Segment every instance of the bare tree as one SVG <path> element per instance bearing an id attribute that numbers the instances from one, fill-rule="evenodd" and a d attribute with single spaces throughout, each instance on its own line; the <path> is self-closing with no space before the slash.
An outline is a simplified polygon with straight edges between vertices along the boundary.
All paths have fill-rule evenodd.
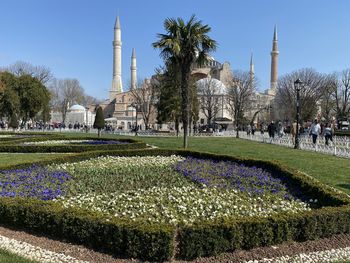
<path id="1" fill-rule="evenodd" d="M 97 105 L 102 102 L 98 99 L 89 95 L 84 94 L 86 95 L 83 96 L 82 105 L 83 105 L 87 107 L 87 106 L 92 105 Z"/>
<path id="2" fill-rule="evenodd" d="M 337 118 L 338 120 L 349 117 L 350 111 L 350 69 L 347 69 L 338 74 L 338 79 L 336 83 L 336 88 L 334 92 L 335 101 L 336 105 L 336 112 Z"/>
<path id="3" fill-rule="evenodd" d="M 67 112 L 69 107 L 75 103 L 82 104 L 84 100 L 84 90 L 77 79 L 53 79 L 50 84 L 49 88 L 51 92 L 53 100 L 51 101 L 51 105 L 52 109 L 62 113 L 62 122 L 64 123 L 66 119 Z"/>
<path id="4" fill-rule="evenodd" d="M 316 116 L 318 108 L 318 104 L 327 85 L 327 79 L 325 75 L 319 73 L 314 70 L 309 68 L 305 68 L 285 75 L 279 78 L 278 82 L 277 93 L 275 98 L 274 109 L 279 115 L 282 118 L 286 119 L 293 120 L 296 115 L 296 91 L 294 86 L 294 82 L 299 78 L 303 81 L 303 86 L 300 92 L 300 100 L 301 116 L 301 120 L 305 120 L 312 119 Z"/>
<path id="5" fill-rule="evenodd" d="M 224 106 L 223 98 L 225 87 L 220 81 L 209 76 L 209 77 L 199 80 L 196 82 L 200 105 L 199 106 L 201 110 L 208 120 L 208 124 L 211 124 L 213 120 L 223 108 Z"/>
<path id="6" fill-rule="evenodd" d="M 17 62 L 3 69 L 6 71 L 8 71 L 16 76 L 29 75 L 36 78 L 37 79 L 44 85 L 46 85 L 53 77 L 51 70 L 48 67 L 44 66 L 35 66 L 29 63 L 21 61 L 17 61 Z"/>
<path id="7" fill-rule="evenodd" d="M 235 124 L 236 128 L 236 137 L 239 138 L 238 129 L 241 124 L 244 117 L 245 112 L 247 112 L 250 108 L 252 96 L 255 92 L 256 84 L 254 80 L 248 72 L 241 71 L 237 71 L 233 73 L 233 78 L 230 84 L 227 88 L 227 94 L 229 111 L 234 119 Z"/>
<path id="8" fill-rule="evenodd" d="M 158 88 L 159 84 L 156 79 L 147 79 L 140 83 L 140 81 L 136 88 L 132 89 L 131 90 L 137 109 L 136 109 L 138 113 L 141 113 L 146 129 L 150 128 L 149 125 L 152 120 L 153 122 L 152 118 L 155 117 L 156 109 L 155 105 L 157 96 Z"/>
<path id="9" fill-rule="evenodd" d="M 336 112 L 336 103 L 335 96 L 338 83 L 337 76 L 336 72 L 335 74 L 329 74 L 325 76 L 325 80 L 324 87 L 322 91 L 322 93 L 319 104 L 320 104 L 321 108 L 321 115 L 326 118 L 327 123 L 331 121 L 332 116 L 334 116 Z"/>

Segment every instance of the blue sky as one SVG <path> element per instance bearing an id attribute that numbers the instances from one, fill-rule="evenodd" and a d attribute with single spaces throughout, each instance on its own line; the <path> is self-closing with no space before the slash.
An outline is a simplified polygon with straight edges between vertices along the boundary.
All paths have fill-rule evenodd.
<path id="1" fill-rule="evenodd" d="M 87 94 L 102 99 L 107 98 L 112 78 L 112 51 L 113 29 L 116 16 L 119 12 L 122 30 L 122 68 L 124 91 L 130 80 L 130 60 L 132 48 L 136 48 L 138 73 L 139 79 L 151 76 L 156 68 L 163 63 L 159 56 L 159 52 L 150 45 L 157 40 L 156 33 L 164 33 L 163 22 L 166 17 L 183 17 L 186 21 L 193 14 L 213 29 L 209 35 L 219 43 L 217 51 L 212 55 L 220 62 L 228 61 L 233 69 L 248 70 L 251 51 L 254 53 L 255 71 L 260 81 L 260 89 L 264 90 L 269 86 L 270 70 L 270 56 L 274 24 L 278 26 L 279 52 L 279 76 L 300 68 L 311 67 L 321 72 L 328 73 L 345 69 L 350 67 L 350 0 L 296 0 L 290 1 L 264 0 L 228 0 L 216 1 L 178 0 L 174 1 L 156 0 L 140 1 L 96 0 L 0 0 L 0 67 L 9 65 L 19 60 L 49 67 L 56 78 L 78 78 Z"/>

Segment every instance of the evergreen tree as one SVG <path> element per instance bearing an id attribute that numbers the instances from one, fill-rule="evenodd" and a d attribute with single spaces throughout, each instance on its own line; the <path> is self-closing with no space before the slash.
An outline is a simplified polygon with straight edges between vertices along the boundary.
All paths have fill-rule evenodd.
<path id="1" fill-rule="evenodd" d="M 104 117 L 103 112 L 101 107 L 98 107 L 96 113 L 95 120 L 93 126 L 94 128 L 98 129 L 98 137 L 100 137 L 101 128 L 102 129 L 103 129 L 105 125 Z"/>
<path id="2" fill-rule="evenodd" d="M 12 129 L 14 130 L 18 128 L 18 120 L 16 114 L 13 114 L 10 119 L 9 126 L 10 128 L 14 128 Z"/>

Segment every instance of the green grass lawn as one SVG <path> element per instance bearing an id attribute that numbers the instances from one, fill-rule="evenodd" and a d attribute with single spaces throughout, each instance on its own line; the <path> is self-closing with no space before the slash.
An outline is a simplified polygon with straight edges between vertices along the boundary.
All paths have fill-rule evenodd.
<path id="1" fill-rule="evenodd" d="M 33 261 L 16 255 L 9 252 L 5 250 L 1 249 L 0 250 L 0 262 L 3 263 L 37 263 L 37 261 Z"/>
<path id="2" fill-rule="evenodd" d="M 0 153 L 0 165 L 11 165 L 30 162 L 35 162 L 40 160 L 44 160 L 53 158 L 55 156 L 61 156 L 66 154 L 62 153 L 56 154 L 44 153 Z"/>

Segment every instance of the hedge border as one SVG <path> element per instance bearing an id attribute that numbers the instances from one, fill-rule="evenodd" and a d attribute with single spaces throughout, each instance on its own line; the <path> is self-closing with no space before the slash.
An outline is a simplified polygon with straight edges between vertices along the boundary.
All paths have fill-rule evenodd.
<path id="1" fill-rule="evenodd" d="M 36 132 L 6 132 L 0 131 L 0 135 L 18 135 L 29 136 L 27 137 L 8 137 L 0 138 L 0 144 L 10 144 L 24 141 L 29 140 L 35 140 L 38 138 L 43 138 L 47 140 L 56 139 L 60 139 L 64 138 L 63 135 L 63 134 L 54 133 Z"/>
<path id="2" fill-rule="evenodd" d="M 350 233 L 350 200 L 349 196 L 321 183 L 315 179 L 293 169 L 283 166 L 277 162 L 265 161 L 254 159 L 238 158 L 231 156 L 183 150 L 155 149 L 137 149 L 139 150 L 113 151 L 99 151 L 75 154 L 38 162 L 35 164 L 44 165 L 52 163 L 73 162 L 108 155 L 120 156 L 179 155 L 239 162 L 249 166 L 259 166 L 272 172 L 273 176 L 282 175 L 288 176 L 293 184 L 299 184 L 303 191 L 311 192 L 325 207 L 293 215 L 283 213 L 266 218 L 227 219 L 223 221 L 203 222 L 190 226 L 181 226 L 175 227 L 165 224 L 159 224 L 155 225 L 141 222 L 131 222 L 114 219 L 108 222 L 103 218 L 103 214 L 95 213 L 81 209 L 63 209 L 54 204 L 38 200 L 27 201 L 19 198 L 0 198 L 0 222 L 16 227 L 28 229 L 67 239 L 73 242 L 104 250 L 110 253 L 123 257 L 162 261 L 177 258 L 189 260 L 199 257 L 216 255 L 223 252 L 232 251 L 236 249 L 248 249 L 256 247 L 277 244 L 287 241 L 303 241 L 326 237 L 341 233 Z M 8 169 L 28 166 L 33 163 L 25 163 L 14 166 L 1 166 L 0 169 Z"/>
<path id="3" fill-rule="evenodd" d="M 18 138 L 17 140 L 7 141 L 0 144 L 0 152 L 19 153 L 48 153 L 52 152 L 59 153 L 65 153 L 72 152 L 70 153 L 93 151 L 99 151 L 136 149 L 146 148 L 147 146 L 144 142 L 132 139 L 118 138 L 104 138 L 88 137 L 84 137 L 84 140 L 116 141 L 125 142 L 129 144 L 112 144 L 90 145 L 86 144 L 72 145 L 20 145 L 18 144 L 30 141 L 57 140 L 76 140 L 76 137 L 66 136 L 44 136 L 40 136 L 33 138 Z"/>

